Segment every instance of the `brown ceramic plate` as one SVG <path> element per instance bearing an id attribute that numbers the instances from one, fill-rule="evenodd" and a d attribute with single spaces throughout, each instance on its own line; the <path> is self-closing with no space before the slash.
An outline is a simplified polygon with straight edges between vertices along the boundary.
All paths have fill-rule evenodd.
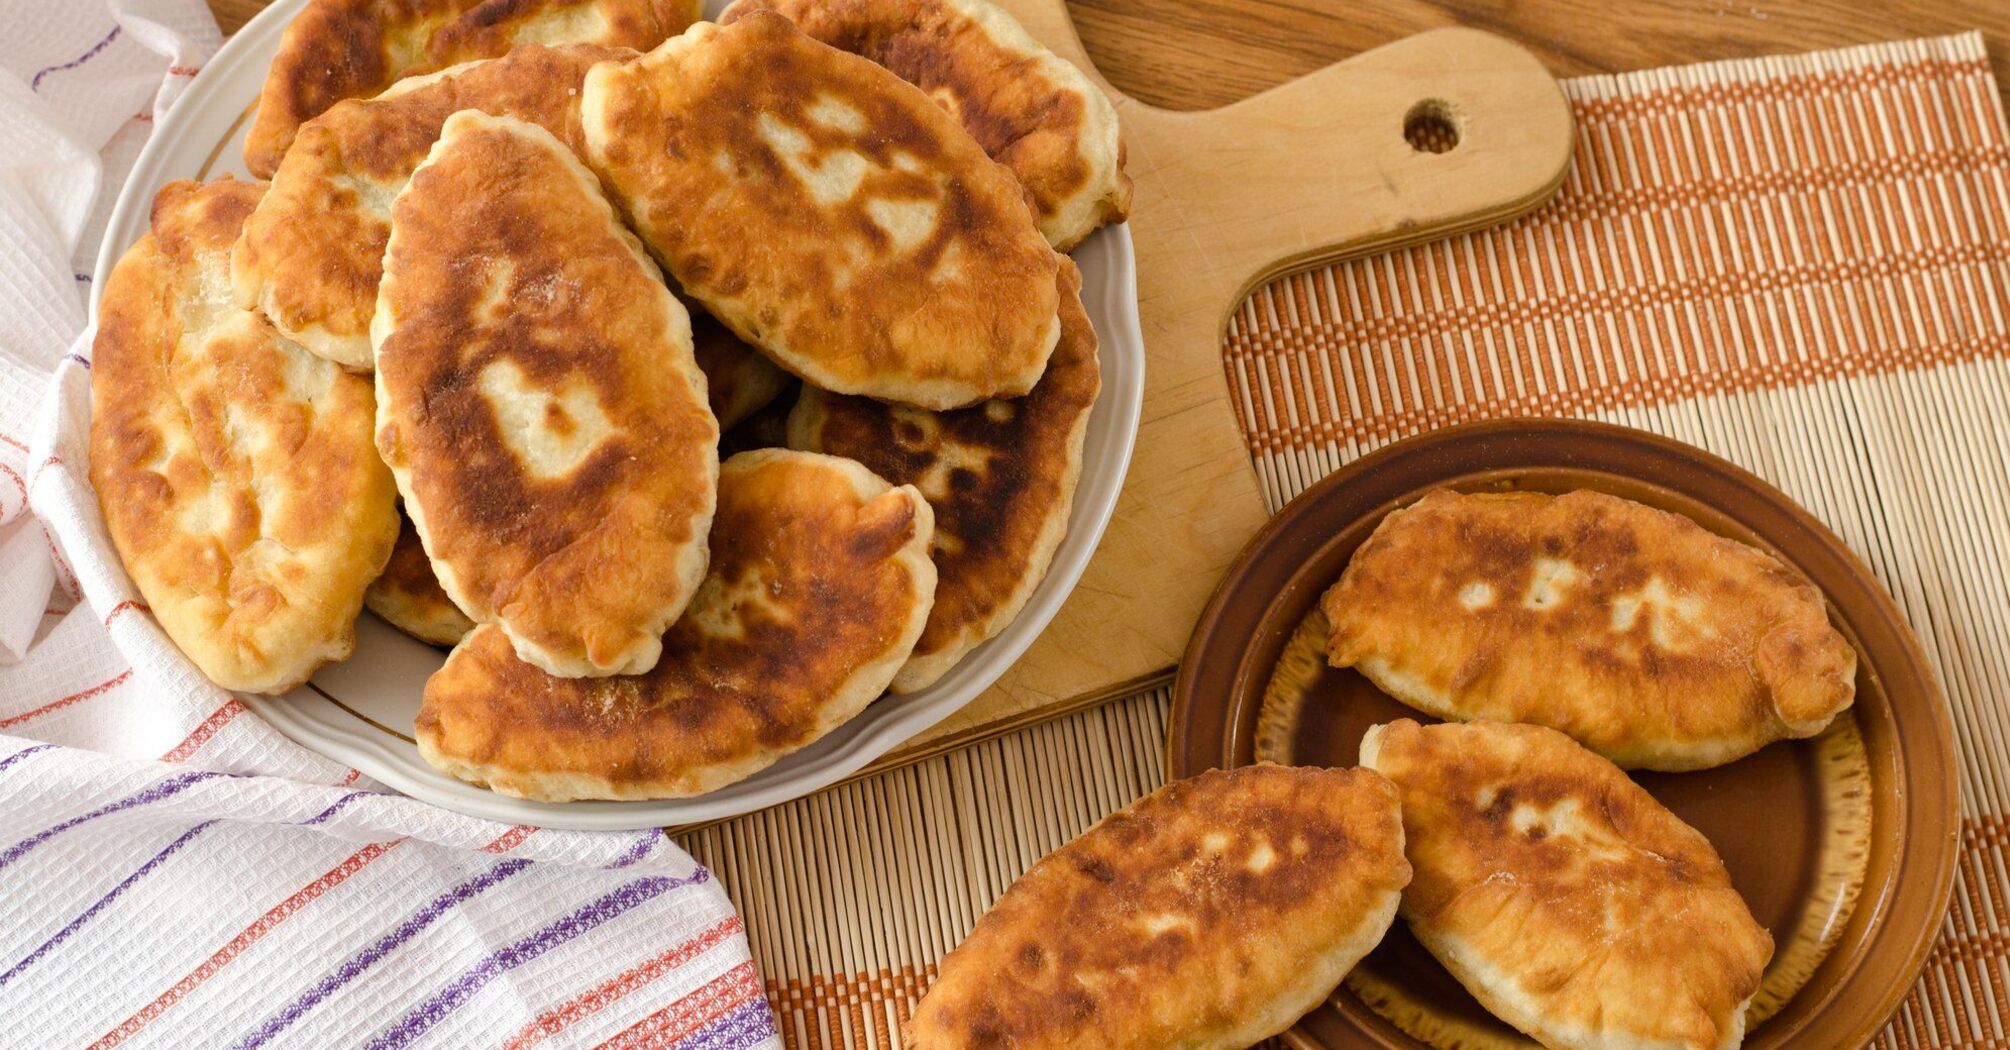
<path id="1" fill-rule="evenodd" d="M 1720 458 L 1671 440 L 1627 428 L 1577 421 L 1504 420 L 1442 429 L 1391 446 L 1349 464 L 1293 500 L 1251 544 L 1225 578 L 1197 626 L 1175 685 L 1169 761 L 1175 777 L 1257 761 L 1260 735 L 1264 757 L 1301 764 L 1353 766 L 1364 728 L 1399 716 L 1430 720 L 1382 694 L 1359 675 L 1307 657 L 1318 599 L 1384 515 L 1433 489 L 1599 490 L 1686 515 L 1709 530 L 1768 550 L 1809 577 L 1828 596 L 1834 621 L 1860 652 L 1857 699 L 1849 717 L 1815 740 L 1780 743 L 1719 769 L 1679 774 L 1637 773 L 1636 780 L 1715 844 L 1756 917 L 1772 931 L 1779 948 L 1756 1005 L 1746 1048 L 1857 1047 L 1869 1041 L 1910 989 L 1945 915 L 1951 894 L 1958 834 L 1956 759 L 1950 715 L 1917 641 L 1870 570 L 1821 524 L 1772 486 Z M 1326 1005 L 1301 1020 L 1287 1038 L 1297 1046 L 1327 1050 L 1518 1047 L 1535 1045 L 1492 1018 L 1398 924 Z"/>

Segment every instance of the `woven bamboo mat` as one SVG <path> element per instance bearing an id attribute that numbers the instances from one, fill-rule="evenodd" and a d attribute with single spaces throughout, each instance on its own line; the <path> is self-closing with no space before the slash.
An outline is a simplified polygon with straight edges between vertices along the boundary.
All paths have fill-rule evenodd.
<path id="1" fill-rule="evenodd" d="M 1229 326 L 1224 365 L 1272 509 L 1340 464 L 1401 436 L 1463 420 L 1513 414 L 1588 416 L 1653 430 L 1712 450 L 1773 481 L 1836 530 L 1897 597 L 1946 686 L 1963 746 L 1964 848 L 1952 910 L 1924 977 L 1876 1045 L 1882 1049 L 2010 1047 L 2010 367 L 2010 137 L 1979 34 L 1792 56 L 1567 81 L 1580 128 L 1573 176 L 1552 205 L 1508 227 L 1280 279 L 1252 295 Z M 942 956 L 1018 873 L 1093 821 L 1161 782 L 1168 701 L 1162 689 L 684 837 L 684 844 L 719 873 L 741 907 L 791 1047 L 885 1047 Z"/>

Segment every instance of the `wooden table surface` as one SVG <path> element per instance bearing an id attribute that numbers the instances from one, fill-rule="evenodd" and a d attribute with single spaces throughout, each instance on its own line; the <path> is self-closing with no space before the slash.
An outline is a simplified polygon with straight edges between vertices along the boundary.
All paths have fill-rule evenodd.
<path id="1" fill-rule="evenodd" d="M 1225 104 L 1352 54 L 1418 31 L 1460 24 L 1495 32 L 1528 47 L 1558 76 L 1616 72 L 1723 58 L 1738 58 L 1981 29 L 1985 34 L 1999 84 L 2010 82 L 2010 0 L 1489 0 L 1157 0 L 1070 0 L 1079 33 L 1102 72 L 1115 86 L 1142 101 L 1171 108 L 1196 109 Z M 209 0 L 226 34 L 234 31 L 267 0 Z"/>

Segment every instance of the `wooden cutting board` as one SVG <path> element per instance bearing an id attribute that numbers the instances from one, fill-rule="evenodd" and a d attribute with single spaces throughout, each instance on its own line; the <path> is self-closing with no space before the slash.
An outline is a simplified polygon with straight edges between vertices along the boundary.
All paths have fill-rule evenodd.
<path id="1" fill-rule="evenodd" d="M 874 769 L 909 762 L 1128 693 L 1169 676 L 1203 605 L 1229 563 L 1265 520 L 1266 511 L 1230 398 L 1221 358 L 1222 332 L 1230 312 L 1256 284 L 1291 270 L 1500 223 L 1535 208 L 1561 186 L 1573 148 L 1573 124 L 1565 101 L 1549 73 L 1526 51 L 1491 34 L 1456 28 L 1422 33 L 1356 56 L 1229 106 L 1182 113 L 1142 104 L 1111 87 L 1088 60 L 1061 0 L 1002 0 L 1034 36 L 1090 73 L 1117 104 L 1135 190 L 1130 225 L 1137 256 L 1140 312 L 1147 353 L 1143 422 L 1116 515 L 1078 587 L 1042 636 L 1006 676 L 968 707 L 875 764 Z M 1436 153 L 1412 145 L 1405 127 L 1421 121 L 1455 133 L 1456 146 Z"/>

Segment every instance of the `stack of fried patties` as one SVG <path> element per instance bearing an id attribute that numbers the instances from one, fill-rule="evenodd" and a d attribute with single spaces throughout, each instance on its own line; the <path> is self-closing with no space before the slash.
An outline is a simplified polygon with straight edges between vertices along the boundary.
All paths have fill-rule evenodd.
<path id="1" fill-rule="evenodd" d="M 1129 205 L 1115 112 L 1088 79 L 982 0 L 740 2 L 716 25 L 664 0 L 315 1 L 289 26 L 246 144 L 246 162 L 262 182 L 172 183 L 155 199 L 152 231 L 124 256 L 104 292 L 95 364 L 91 470 L 110 534 L 140 592 L 167 633 L 210 679 L 230 689 L 281 694 L 352 651 L 360 608 L 452 653 L 426 686 L 416 737 L 438 769 L 511 795 L 547 800 L 684 797 L 742 779 L 840 726 L 882 693 L 924 689 L 1014 618 L 1044 574 L 1064 533 L 1100 372 L 1069 248 Z"/>

